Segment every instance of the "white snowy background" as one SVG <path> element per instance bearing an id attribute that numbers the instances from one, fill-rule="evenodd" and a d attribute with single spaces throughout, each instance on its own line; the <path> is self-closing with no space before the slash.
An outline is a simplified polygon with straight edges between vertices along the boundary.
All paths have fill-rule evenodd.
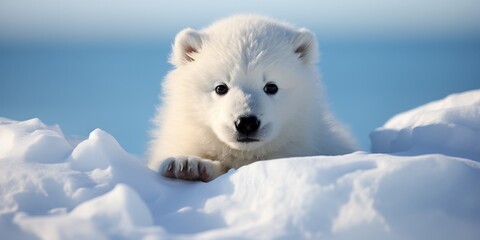
<path id="1" fill-rule="evenodd" d="M 39 118 L 20 122 L 0 117 L 0 239 L 273 239 L 480 239 L 480 89 L 453 95 L 395 116 L 371 134 L 373 153 L 359 152 L 343 156 L 328 157 L 320 156 L 262 161 L 231 171 L 209 183 L 178 181 L 163 178 L 145 167 L 143 161 L 123 150 L 114 137 L 100 129 L 93 130 L 86 139 L 65 136 L 59 126 L 46 126 Z"/>

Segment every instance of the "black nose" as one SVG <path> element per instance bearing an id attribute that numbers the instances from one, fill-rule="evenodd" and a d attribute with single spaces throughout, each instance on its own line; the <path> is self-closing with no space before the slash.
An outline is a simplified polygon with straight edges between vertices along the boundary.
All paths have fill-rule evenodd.
<path id="1" fill-rule="evenodd" d="M 243 117 L 240 117 L 235 123 L 236 128 L 238 132 L 242 133 L 247 135 L 253 133 L 258 130 L 260 126 L 260 122 L 256 116 L 247 116 Z"/>

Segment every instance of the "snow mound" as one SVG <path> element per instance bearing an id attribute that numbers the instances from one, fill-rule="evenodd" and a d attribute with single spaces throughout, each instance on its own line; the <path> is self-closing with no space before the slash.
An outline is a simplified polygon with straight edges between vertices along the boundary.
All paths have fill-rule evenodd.
<path id="1" fill-rule="evenodd" d="M 0 117 L 0 239 L 313 239 L 478 239 L 480 232 L 480 190 L 476 183 L 480 182 L 480 163 L 472 160 L 438 154 L 415 156 L 400 156 L 359 152 L 347 155 L 330 157 L 323 156 L 282 159 L 258 162 L 229 172 L 209 183 L 179 181 L 163 178 L 150 170 L 138 159 L 125 152 L 115 138 L 100 129 L 93 130 L 87 139 L 80 142 L 65 137 L 58 126 L 46 126 L 38 118 L 20 122 Z M 452 105 L 427 105 L 432 115 L 422 117 L 418 114 L 411 113 L 385 124 L 389 131 L 400 131 L 414 125 L 430 126 L 434 118 L 438 120 L 436 124 L 447 124 L 444 116 L 448 115 L 449 123 L 455 122 L 455 130 L 460 124 L 469 130 L 476 129 L 479 119 L 474 110 L 458 110 L 463 97 L 473 93 L 448 97 Z M 462 109 L 478 106 L 478 94 L 472 94 Z M 472 148 L 455 148 L 457 152 L 467 151 L 464 155 L 471 154 Z M 437 138 L 439 133 L 431 131 L 424 134 L 433 134 Z M 422 114 L 427 112 L 419 108 Z"/>
<path id="2" fill-rule="evenodd" d="M 452 94 L 444 99 L 432 102 L 395 116 L 386 122 L 384 126 L 375 130 L 370 136 L 372 144 L 372 152 L 385 153 L 396 153 L 400 152 L 421 153 L 440 153 L 453 156 L 463 157 L 480 161 L 480 89 L 457 94 Z"/>

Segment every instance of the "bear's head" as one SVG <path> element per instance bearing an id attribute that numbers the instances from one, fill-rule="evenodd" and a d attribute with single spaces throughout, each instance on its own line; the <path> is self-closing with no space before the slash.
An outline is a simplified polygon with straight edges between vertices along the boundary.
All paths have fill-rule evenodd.
<path id="1" fill-rule="evenodd" d="M 314 35 L 306 29 L 298 29 L 286 24 L 268 18 L 256 16 L 236 16 L 216 23 L 208 28 L 198 31 L 189 28 L 181 31 L 176 37 L 170 62 L 176 67 L 171 74 L 166 91 L 170 91 L 177 96 L 177 100 L 184 102 L 192 122 L 196 122 L 198 126 L 209 130 L 222 142 L 234 149 L 245 151 L 251 151 L 270 144 L 276 140 L 293 134 L 286 134 L 287 131 L 295 131 L 312 118 L 299 117 L 313 110 L 312 97 L 317 94 L 318 76 L 315 65 L 318 57 L 316 40 Z"/>

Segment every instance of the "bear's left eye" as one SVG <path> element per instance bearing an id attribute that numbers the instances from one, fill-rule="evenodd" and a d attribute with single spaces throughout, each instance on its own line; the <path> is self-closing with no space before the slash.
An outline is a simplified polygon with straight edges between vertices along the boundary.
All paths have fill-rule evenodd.
<path id="1" fill-rule="evenodd" d="M 278 91 L 278 86 L 276 84 L 272 83 L 267 83 L 264 87 L 264 89 L 263 89 L 265 93 L 269 95 L 273 95 L 277 93 Z"/>
<path id="2" fill-rule="evenodd" d="M 221 85 L 217 85 L 215 88 L 215 92 L 219 95 L 225 95 L 229 90 L 228 86 L 227 86 L 224 84 L 219 84 Z"/>

